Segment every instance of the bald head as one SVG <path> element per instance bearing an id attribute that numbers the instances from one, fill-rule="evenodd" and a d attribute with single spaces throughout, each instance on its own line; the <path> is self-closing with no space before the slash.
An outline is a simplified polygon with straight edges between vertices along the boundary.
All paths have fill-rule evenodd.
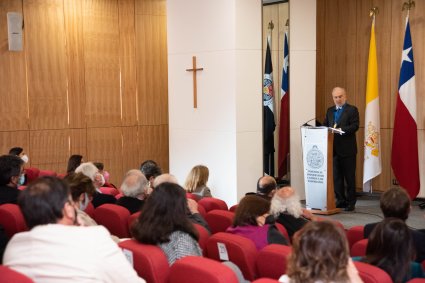
<path id="1" fill-rule="evenodd" d="M 270 176 L 263 176 L 258 180 L 257 187 L 257 194 L 267 196 L 272 196 L 277 187 L 277 186 L 276 182 L 274 178 Z"/>
<path id="2" fill-rule="evenodd" d="M 162 174 L 156 177 L 153 183 L 153 189 L 162 183 L 169 183 L 178 184 L 178 180 L 177 179 L 174 175 L 166 173 L 164 174 Z"/>
<path id="3" fill-rule="evenodd" d="M 335 87 L 332 91 L 332 97 L 334 102 L 337 107 L 342 106 L 346 103 L 347 99 L 346 90 L 343 88 L 339 87 Z"/>

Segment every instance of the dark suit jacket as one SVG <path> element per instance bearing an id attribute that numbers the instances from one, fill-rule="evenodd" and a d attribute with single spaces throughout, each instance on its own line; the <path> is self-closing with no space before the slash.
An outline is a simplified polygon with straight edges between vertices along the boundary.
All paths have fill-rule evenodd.
<path id="1" fill-rule="evenodd" d="M 116 202 L 116 200 L 114 196 L 106 194 L 98 193 L 100 192 L 95 192 L 95 193 L 93 196 L 92 203 L 95 208 L 101 205 L 106 203 L 115 204 Z"/>
<path id="2" fill-rule="evenodd" d="M 128 209 L 131 215 L 132 214 L 140 211 L 144 203 L 144 201 L 137 198 L 125 196 L 123 196 L 117 200 L 116 204 L 124 207 Z"/>
<path id="3" fill-rule="evenodd" d="M 337 124 L 336 128 L 342 128 L 340 129 L 346 133 L 342 135 L 338 134 L 334 134 L 334 141 L 333 154 L 341 157 L 345 157 L 355 155 L 357 152 L 356 136 L 355 134 L 359 127 L 359 115 L 357 107 L 350 105 L 347 102 L 344 107 L 339 120 Z M 334 120 L 334 114 L 336 110 L 336 106 L 331 106 L 333 107 L 328 108 L 324 122 L 324 126 L 333 127 L 335 123 Z"/>
<path id="4" fill-rule="evenodd" d="M 420 263 L 425 260 L 425 233 L 421 232 L 422 231 L 410 229 L 413 240 L 415 252 L 416 252 L 416 257 L 415 261 Z M 366 224 L 364 227 L 364 238 L 368 238 L 370 234 L 379 222 L 378 223 L 374 223 Z"/>

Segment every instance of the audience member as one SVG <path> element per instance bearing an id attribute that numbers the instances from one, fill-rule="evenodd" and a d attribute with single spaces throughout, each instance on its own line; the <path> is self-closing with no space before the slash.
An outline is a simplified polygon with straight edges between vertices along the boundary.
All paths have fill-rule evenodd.
<path id="1" fill-rule="evenodd" d="M 209 176 L 209 170 L 206 166 L 202 165 L 198 165 L 194 167 L 193 167 L 189 173 L 189 174 L 186 179 L 185 185 L 185 189 L 190 193 L 197 196 L 199 200 L 205 197 L 212 197 L 211 191 L 210 190 L 207 186 L 207 184 Z"/>
<path id="2" fill-rule="evenodd" d="M 382 193 L 380 200 L 380 206 L 382 213 L 383 211 L 384 218 L 392 217 L 400 219 L 403 221 L 406 221 L 409 215 L 411 207 L 411 202 L 409 196 L 405 190 L 400 188 L 392 188 Z M 410 229 L 413 239 L 414 246 L 416 255 L 416 261 L 421 262 L 425 260 L 425 234 L 417 230 Z M 371 223 L 364 226 L 364 238 L 368 238 L 374 228 L 378 223 Z"/>
<path id="3" fill-rule="evenodd" d="M 394 283 L 399 283 L 406 282 L 413 278 L 424 278 L 424 274 L 421 265 L 418 263 L 413 261 L 415 257 L 413 246 L 413 240 L 409 229 L 402 219 L 388 217 L 378 224 L 376 226 L 369 236 L 369 239 L 366 251 L 366 256 L 361 261 L 377 266 L 387 272 L 391 277 Z"/>
<path id="4" fill-rule="evenodd" d="M 111 239 L 106 229 L 102 226 L 81 227 L 75 226 L 77 217 L 69 189 L 65 182 L 54 177 L 42 177 L 30 184 L 27 189 L 23 191 L 19 198 L 18 202 L 30 231 L 15 234 L 7 246 L 4 257 L 4 264 L 9 267 L 28 276 L 37 283 L 64 282 L 146 282 L 139 278 L 119 248 Z"/>
<path id="5" fill-rule="evenodd" d="M 74 173 L 76 168 L 82 163 L 85 161 L 83 161 L 83 157 L 82 155 L 74 154 L 76 155 L 71 155 L 68 161 L 67 170 L 66 172 L 67 174 Z"/>
<path id="6" fill-rule="evenodd" d="M 74 203 L 77 209 L 78 217 L 78 223 L 82 226 L 93 226 L 97 224 L 88 214 L 84 212 L 91 200 L 95 192 L 95 188 L 91 179 L 83 174 L 81 173 L 75 173 L 65 176 L 64 180 L 68 185 L 70 189 L 71 195 Z"/>
<path id="7" fill-rule="evenodd" d="M 276 191 L 277 187 L 277 185 L 276 180 L 272 177 L 267 175 L 259 178 L 257 182 L 257 192 L 255 193 L 248 193 L 245 195 L 256 195 L 270 201 Z"/>
<path id="8" fill-rule="evenodd" d="M 103 176 L 99 173 L 97 168 L 90 162 L 80 164 L 75 170 L 75 173 L 81 173 L 90 178 L 92 181 L 95 187 L 96 191 L 93 196 L 92 203 L 95 208 L 103 204 L 108 203 L 115 204 L 116 200 L 114 196 L 106 194 L 104 194 L 100 191 L 100 187 L 102 187 L 104 183 L 104 181 Z"/>
<path id="9" fill-rule="evenodd" d="M 29 162 L 29 158 L 28 156 L 23 149 L 24 148 L 18 147 L 14 147 L 9 150 L 9 155 L 14 155 L 19 157 L 27 164 Z"/>
<path id="10" fill-rule="evenodd" d="M 93 162 L 93 166 L 94 164 L 96 168 L 98 168 L 99 171 L 98 172 L 102 175 L 104 180 L 104 185 L 102 186 L 107 187 L 115 188 L 117 187 L 113 184 L 109 182 L 110 174 L 108 171 L 104 170 L 104 164 L 101 162 Z"/>
<path id="11" fill-rule="evenodd" d="M 127 172 L 125 176 L 122 184 L 121 189 L 123 196 L 117 200 L 116 204 L 124 207 L 128 209 L 131 214 L 140 211 L 144 204 L 145 200 L 148 196 L 148 182 L 146 178 L 141 171 L 137 169 L 134 169 Z"/>
<path id="12" fill-rule="evenodd" d="M 270 213 L 274 216 L 277 222 L 283 225 L 286 229 L 290 238 L 292 238 L 295 233 L 311 220 L 314 220 L 315 218 L 307 209 L 302 208 L 299 197 L 296 193 L 292 187 L 284 187 L 277 191 L 272 198 L 271 203 Z"/>
<path id="13" fill-rule="evenodd" d="M 292 283 L 337 283 L 358 283 L 362 282 L 354 265 L 349 255 L 348 243 L 345 234 L 342 229 L 330 222 L 324 221 L 312 221 L 303 227 L 294 237 L 292 245 L 292 252 L 288 260 L 287 274 L 280 277 L 279 282 Z"/>
<path id="14" fill-rule="evenodd" d="M 18 196 L 20 192 L 18 188 L 19 185 L 23 185 L 24 181 L 24 171 L 23 167 L 24 161 L 17 156 L 11 155 L 4 155 L 0 157 L 0 205 L 7 203 L 12 203 L 16 204 Z"/>
<path id="15" fill-rule="evenodd" d="M 210 233 L 211 232 L 210 228 L 206 221 L 205 220 L 199 212 L 198 208 L 198 204 L 195 200 L 191 199 L 188 199 L 187 202 L 188 206 L 187 215 L 188 217 L 192 222 L 200 225 L 207 229 Z M 157 188 L 160 184 L 165 183 L 169 183 L 178 184 L 178 181 L 175 176 L 171 174 L 166 173 L 160 175 L 156 177 L 153 184 L 153 188 Z"/>
<path id="16" fill-rule="evenodd" d="M 226 232 L 243 236 L 253 241 L 257 249 L 260 250 L 267 245 L 273 243 L 287 245 L 288 243 L 284 236 L 279 231 L 274 224 L 267 224 L 265 219 L 269 216 L 270 202 L 260 197 L 253 195 L 247 195 L 239 203 L 235 213 L 233 225 L 226 230 Z"/>
<path id="17" fill-rule="evenodd" d="M 140 170 L 145 176 L 149 182 L 149 186 L 153 189 L 153 183 L 156 177 L 162 174 L 162 170 L 161 169 L 155 161 L 151 160 L 147 160 L 143 162 L 140 167 Z"/>
<path id="18" fill-rule="evenodd" d="M 176 184 L 170 183 L 162 183 L 156 187 L 146 202 L 138 219 L 132 227 L 132 234 L 136 240 L 146 244 L 159 245 L 166 255 L 170 265 L 180 258 L 190 255 L 198 256 L 202 255 L 201 250 L 197 242 L 199 236 L 197 231 L 186 215 L 187 211 L 187 201 L 185 192 L 183 188 Z"/>

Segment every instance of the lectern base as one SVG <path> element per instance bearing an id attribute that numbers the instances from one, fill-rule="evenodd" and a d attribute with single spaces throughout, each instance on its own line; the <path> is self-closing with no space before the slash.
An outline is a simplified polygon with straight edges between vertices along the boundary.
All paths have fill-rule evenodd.
<path id="1" fill-rule="evenodd" d="M 327 211 L 317 210 L 313 210 L 315 209 L 309 210 L 309 211 L 314 214 L 326 215 L 330 215 L 340 213 L 341 211 L 341 209 L 339 208 L 333 208 L 335 209 L 325 210 Z"/>

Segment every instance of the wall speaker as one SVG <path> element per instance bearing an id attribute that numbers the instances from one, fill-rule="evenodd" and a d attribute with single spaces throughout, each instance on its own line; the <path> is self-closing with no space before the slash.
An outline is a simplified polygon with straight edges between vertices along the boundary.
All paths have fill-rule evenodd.
<path id="1" fill-rule="evenodd" d="M 7 13 L 8 35 L 9 51 L 22 51 L 23 49 L 23 18 L 22 13 L 16 12 L 9 12 Z"/>

